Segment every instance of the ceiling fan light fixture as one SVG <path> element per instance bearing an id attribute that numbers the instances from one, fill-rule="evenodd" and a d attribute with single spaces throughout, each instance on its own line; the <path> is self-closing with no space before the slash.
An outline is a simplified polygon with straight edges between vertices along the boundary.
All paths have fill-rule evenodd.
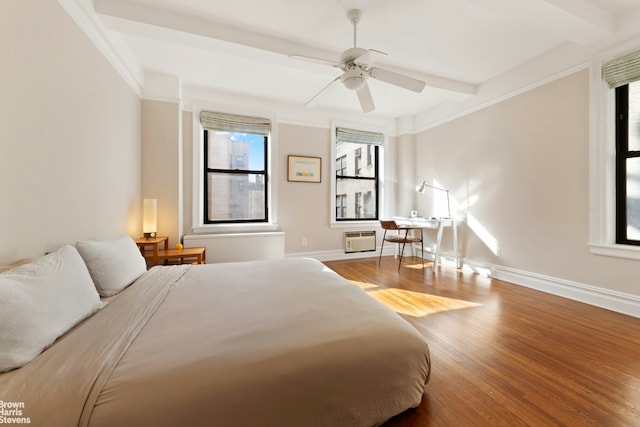
<path id="1" fill-rule="evenodd" d="M 354 91 L 361 89 L 365 85 L 367 76 L 365 72 L 359 69 L 352 69 L 344 73 L 342 77 L 342 82 L 347 89 Z"/>

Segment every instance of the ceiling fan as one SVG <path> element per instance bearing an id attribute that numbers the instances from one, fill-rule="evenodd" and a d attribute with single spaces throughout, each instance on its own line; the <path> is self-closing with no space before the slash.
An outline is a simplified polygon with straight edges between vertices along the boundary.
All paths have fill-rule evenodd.
<path id="1" fill-rule="evenodd" d="M 367 113 L 376 109 L 367 81 L 369 77 L 419 93 L 424 89 L 425 82 L 408 76 L 373 66 L 373 54 L 387 54 L 377 50 L 357 47 L 357 26 L 362 14 L 361 10 L 353 9 L 348 12 L 347 17 L 353 25 L 353 47 L 346 50 L 341 54 L 338 62 L 324 59 L 295 54 L 289 55 L 289 57 L 323 63 L 340 69 L 344 72 L 332 81 L 306 102 L 304 106 L 311 106 L 322 93 L 338 82 L 340 82 L 348 89 L 356 92 L 363 112 Z"/>

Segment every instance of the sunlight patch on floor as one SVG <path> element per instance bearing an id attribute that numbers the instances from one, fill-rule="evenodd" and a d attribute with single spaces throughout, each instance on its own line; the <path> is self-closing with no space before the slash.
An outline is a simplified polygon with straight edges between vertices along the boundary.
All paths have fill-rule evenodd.
<path id="1" fill-rule="evenodd" d="M 424 264 L 421 262 L 409 264 L 402 264 L 401 267 L 403 268 L 416 269 L 420 270 L 429 268 L 433 266 L 433 262 L 431 261 L 427 261 L 425 260 Z"/>
<path id="2" fill-rule="evenodd" d="M 350 282 L 356 285 L 365 290 L 379 287 L 380 286 L 372 283 L 362 282 L 354 280 L 350 280 Z"/>
<path id="3" fill-rule="evenodd" d="M 482 304 L 462 300 L 427 294 L 406 290 L 393 288 L 376 290 L 368 292 L 374 298 L 398 313 L 417 317 L 421 317 L 440 312 L 480 306 Z"/>

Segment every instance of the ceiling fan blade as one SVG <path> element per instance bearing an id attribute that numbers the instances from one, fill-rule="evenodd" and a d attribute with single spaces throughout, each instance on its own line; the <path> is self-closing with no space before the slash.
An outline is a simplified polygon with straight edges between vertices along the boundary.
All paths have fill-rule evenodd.
<path id="1" fill-rule="evenodd" d="M 384 82 L 410 90 L 419 93 L 422 91 L 425 86 L 425 82 L 411 77 L 380 68 L 372 68 L 369 73 L 370 77 L 380 80 Z"/>
<path id="2" fill-rule="evenodd" d="M 375 108 L 374 102 L 369 88 L 365 82 L 364 86 L 357 91 L 357 95 L 363 112 L 367 113 L 374 110 Z"/>
<path id="3" fill-rule="evenodd" d="M 321 94 L 327 90 L 337 82 L 341 79 L 341 76 L 338 76 L 328 84 L 324 87 L 310 99 L 303 105 L 306 107 L 312 107 L 316 102 L 320 94 Z"/>
<path id="4" fill-rule="evenodd" d="M 330 60 L 322 58 L 313 57 L 297 54 L 291 54 L 287 56 L 290 58 L 298 59 L 306 61 L 318 63 L 334 67 L 340 67 L 341 63 L 334 61 L 336 60 Z"/>
<path id="5" fill-rule="evenodd" d="M 375 53 L 387 56 L 387 53 L 373 49 L 368 49 L 367 51 L 353 60 L 354 63 L 360 66 L 370 67 L 374 62 L 374 53 Z"/>

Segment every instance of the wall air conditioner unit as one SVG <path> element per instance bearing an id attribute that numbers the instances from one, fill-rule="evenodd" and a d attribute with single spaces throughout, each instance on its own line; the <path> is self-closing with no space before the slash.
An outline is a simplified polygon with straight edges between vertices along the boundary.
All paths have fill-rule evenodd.
<path id="1" fill-rule="evenodd" d="M 344 232 L 345 246 L 345 253 L 350 253 L 372 251 L 376 251 L 376 231 L 365 231 L 361 232 Z"/>

